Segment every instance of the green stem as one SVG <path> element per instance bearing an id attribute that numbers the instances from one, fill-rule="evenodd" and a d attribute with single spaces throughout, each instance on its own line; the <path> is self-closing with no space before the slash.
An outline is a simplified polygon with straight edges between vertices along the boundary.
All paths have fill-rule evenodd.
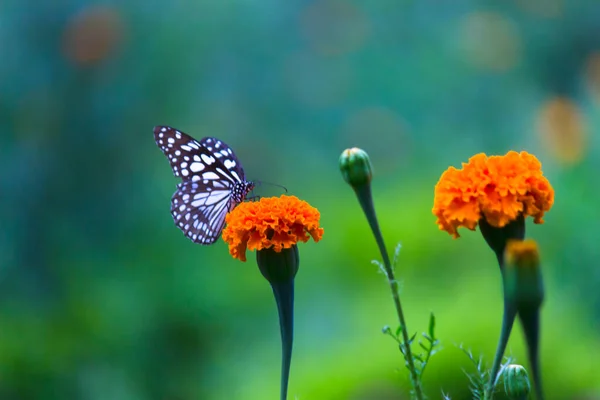
<path id="1" fill-rule="evenodd" d="M 287 400 L 287 394 L 292 354 L 293 340 L 293 316 L 294 294 L 294 280 L 290 279 L 289 281 L 271 282 L 272 289 L 276 300 L 278 311 L 282 344 L 282 358 L 281 373 L 280 400 Z"/>
<path id="2" fill-rule="evenodd" d="M 416 370 L 409 340 L 408 332 L 400 300 L 398 283 L 395 278 L 393 270 L 378 223 L 373 202 L 370 185 L 366 184 L 355 188 L 356 193 L 360 204 L 366 216 L 380 251 L 382 257 L 387 278 L 392 294 L 393 299 L 401 329 L 403 342 L 405 351 L 405 358 L 411 377 L 415 394 L 416 400 L 423 400 L 424 398 L 419 377 Z"/>
<path id="3" fill-rule="evenodd" d="M 493 400 L 494 390 L 497 380 L 497 376 L 500 370 L 503 358 L 516 315 L 516 310 L 514 306 L 507 301 L 504 301 L 504 312 L 500 338 L 499 337 L 498 345 L 488 383 L 485 390 L 484 396 L 484 400 Z"/>
<path id="4" fill-rule="evenodd" d="M 541 382 L 541 377 L 539 363 L 539 309 L 535 308 L 531 309 L 525 308 L 519 311 L 519 315 L 525 335 L 527 346 L 529 362 L 530 362 L 532 375 L 534 383 L 534 389 L 538 400 L 544 400 Z"/>

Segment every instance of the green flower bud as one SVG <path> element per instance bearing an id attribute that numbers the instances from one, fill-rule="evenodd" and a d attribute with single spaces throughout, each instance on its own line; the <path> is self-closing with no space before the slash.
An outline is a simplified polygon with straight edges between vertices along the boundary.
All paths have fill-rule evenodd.
<path id="1" fill-rule="evenodd" d="M 515 364 L 511 364 L 506 367 L 503 376 L 505 392 L 511 400 L 525 400 L 530 392 L 530 383 L 527 371 L 523 366 Z"/>
<path id="2" fill-rule="evenodd" d="M 367 153 L 363 150 L 355 147 L 353 148 L 344 150 L 340 157 L 339 162 L 341 172 L 344 180 L 354 188 L 368 184 L 369 184 L 372 178 L 372 169 L 370 159 Z"/>

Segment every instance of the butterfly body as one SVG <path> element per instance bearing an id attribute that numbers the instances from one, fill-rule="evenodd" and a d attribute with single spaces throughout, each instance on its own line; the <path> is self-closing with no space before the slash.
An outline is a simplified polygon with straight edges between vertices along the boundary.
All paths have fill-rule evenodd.
<path id="1" fill-rule="evenodd" d="M 157 145 L 168 158 L 174 175 L 182 179 L 171 199 L 171 213 L 177 227 L 181 229 L 188 238 L 197 243 L 208 245 L 214 243 L 219 237 L 225 223 L 225 215 L 243 201 L 254 186 L 253 181 L 246 181 L 244 171 L 239 161 L 230 147 L 220 140 L 212 137 L 205 137 L 199 141 L 176 129 L 166 126 L 156 126 L 154 130 L 154 137 Z"/>

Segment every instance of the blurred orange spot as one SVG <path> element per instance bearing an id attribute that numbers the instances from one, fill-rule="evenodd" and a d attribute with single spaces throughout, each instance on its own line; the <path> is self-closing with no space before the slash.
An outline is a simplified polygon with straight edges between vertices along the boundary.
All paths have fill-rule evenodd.
<path id="1" fill-rule="evenodd" d="M 114 49 L 121 40 L 123 35 L 123 24 L 120 15 L 115 9 L 104 6 L 92 6 L 75 15 L 68 23 L 63 36 L 63 49 L 67 57 L 76 64 L 85 65 L 89 65 L 94 64 L 106 58 Z"/>
<path id="2" fill-rule="evenodd" d="M 585 151 L 587 139 L 583 118 L 577 107 L 571 100 L 561 97 L 555 97 L 543 104 L 539 112 L 538 123 L 538 132 L 541 136 L 542 142 L 555 158 L 562 163 L 569 164 L 575 163 L 583 159 Z"/>
<path id="3" fill-rule="evenodd" d="M 309 41 L 312 48 L 321 54 L 330 55 L 336 55 L 345 54 L 357 50 L 362 47 L 369 33 L 369 22 L 363 12 L 353 5 L 346 1 L 336 0 L 320 0 L 305 8 L 300 20 L 300 28 Z"/>
<path id="4" fill-rule="evenodd" d="M 477 68 L 499 72 L 505 72 L 516 66 L 520 60 L 521 54 L 521 40 L 513 22 L 499 13 L 483 12 L 473 12 L 464 17 L 461 23 L 461 38 L 460 43 L 465 53 L 466 60 Z"/>

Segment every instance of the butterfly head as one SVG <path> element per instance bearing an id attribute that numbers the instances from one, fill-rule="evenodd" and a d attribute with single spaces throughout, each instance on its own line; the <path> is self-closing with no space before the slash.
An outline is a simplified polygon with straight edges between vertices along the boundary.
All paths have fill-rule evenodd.
<path id="1" fill-rule="evenodd" d="M 231 197 L 233 201 L 237 204 L 243 202 L 248 194 L 254 189 L 255 185 L 254 181 L 243 181 L 236 184 L 233 189 Z"/>

